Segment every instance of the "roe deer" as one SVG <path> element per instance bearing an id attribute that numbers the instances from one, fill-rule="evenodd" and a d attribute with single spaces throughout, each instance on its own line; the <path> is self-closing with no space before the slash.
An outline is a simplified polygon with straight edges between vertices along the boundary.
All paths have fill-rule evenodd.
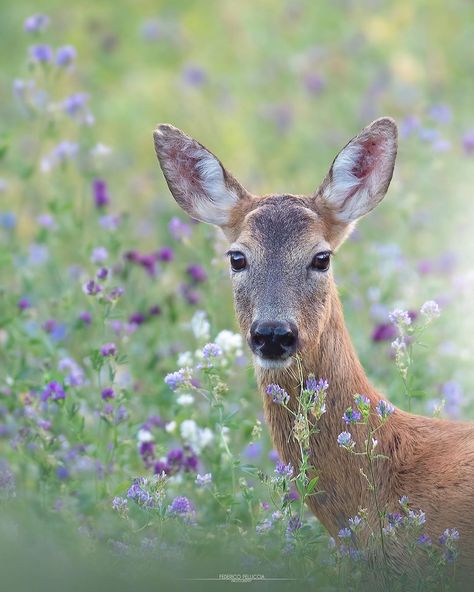
<path id="1" fill-rule="evenodd" d="M 192 218 L 219 226 L 231 243 L 229 255 L 236 313 L 241 329 L 252 351 L 258 385 L 263 397 L 264 411 L 274 445 L 283 461 L 299 467 L 300 449 L 292 435 L 293 417 L 285 408 L 272 402 L 264 391 L 269 384 L 277 383 L 290 394 L 289 407 L 293 409 L 300 392 L 298 380 L 288 370 L 298 352 L 305 377 L 310 373 L 328 380 L 327 409 L 319 421 L 319 433 L 311 437 L 309 462 L 318 470 L 320 494 L 308 497 L 308 506 L 333 537 L 362 508 L 367 508 L 369 522 L 375 523 L 377 514 L 372 495 L 360 470 L 364 461 L 337 446 L 336 438 L 344 428 L 342 417 L 346 409 L 352 406 L 354 393 L 362 393 L 375 406 L 382 398 L 366 377 L 349 337 L 331 270 L 331 255 L 350 233 L 356 221 L 374 208 L 383 198 L 391 181 L 397 149 L 397 129 L 393 119 L 383 117 L 367 126 L 339 152 L 318 191 L 308 196 L 286 194 L 258 197 L 246 191 L 206 148 L 171 125 L 161 125 L 153 132 L 156 152 L 170 190 L 177 202 Z M 399 508 L 398 498 L 407 495 L 413 508 L 425 510 L 427 532 L 435 543 L 446 528 L 457 528 L 461 536 L 461 565 L 472 570 L 474 555 L 474 424 L 422 417 L 397 409 L 378 434 L 378 450 L 391 460 L 375 464 L 375 477 L 381 506 L 394 513 Z M 411 551 L 401 543 L 391 549 L 390 563 L 404 567 L 411 561 Z M 363 441 L 364 435 L 356 425 L 352 431 L 355 441 Z"/>

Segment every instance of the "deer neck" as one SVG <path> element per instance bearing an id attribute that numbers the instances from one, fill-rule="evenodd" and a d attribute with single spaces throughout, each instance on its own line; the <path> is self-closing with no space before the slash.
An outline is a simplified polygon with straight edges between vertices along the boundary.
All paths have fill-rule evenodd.
<path id="1" fill-rule="evenodd" d="M 370 504 L 366 480 L 361 474 L 363 460 L 340 448 L 337 443 L 337 436 L 346 429 L 342 417 L 346 409 L 354 404 L 354 394 L 364 394 L 374 406 L 381 397 L 369 382 L 354 349 L 344 322 L 341 304 L 334 285 L 329 296 L 325 322 L 319 339 L 308 352 L 302 354 L 303 381 L 311 373 L 328 381 L 329 385 L 326 402 L 326 412 L 318 422 L 318 433 L 313 436 L 311 442 L 310 460 L 320 478 L 318 484 L 321 495 L 316 496 L 308 502 L 312 510 L 331 533 L 337 533 L 338 529 L 347 525 L 347 518 L 356 514 L 360 508 L 367 508 Z M 257 380 L 263 397 L 265 418 L 269 426 L 274 446 L 285 463 L 291 462 L 297 468 L 301 461 L 299 444 L 292 435 L 294 417 L 288 410 L 272 401 L 265 391 L 268 384 L 277 383 L 290 394 L 289 406 L 294 412 L 298 407 L 301 379 L 295 372 L 270 371 L 256 368 Z M 364 441 L 363 426 L 352 426 L 351 431 L 356 441 Z"/>

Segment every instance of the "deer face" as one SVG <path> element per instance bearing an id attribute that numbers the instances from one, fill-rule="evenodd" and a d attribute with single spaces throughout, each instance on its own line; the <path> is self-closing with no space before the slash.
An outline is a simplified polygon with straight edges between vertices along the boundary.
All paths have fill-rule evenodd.
<path id="1" fill-rule="evenodd" d="M 311 196 L 277 195 L 257 197 L 246 191 L 208 150 L 176 128 L 168 125 L 159 126 L 154 134 L 156 152 L 169 187 L 178 204 L 193 218 L 220 226 L 230 242 L 228 253 L 236 313 L 242 330 L 258 365 L 264 368 L 283 368 L 291 365 L 295 353 L 312 347 L 319 341 L 327 315 L 328 300 L 332 284 L 331 256 L 352 229 L 356 220 L 374 208 L 384 197 L 392 176 L 396 152 L 397 136 L 395 123 L 390 119 L 382 118 L 374 122 L 348 143 L 337 156 L 319 189 Z"/>

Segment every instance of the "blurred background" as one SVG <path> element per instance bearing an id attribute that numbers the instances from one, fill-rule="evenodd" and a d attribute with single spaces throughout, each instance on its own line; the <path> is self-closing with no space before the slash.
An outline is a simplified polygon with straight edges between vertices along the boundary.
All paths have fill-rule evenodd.
<path id="1" fill-rule="evenodd" d="M 171 122 L 212 150 L 252 193 L 309 193 L 315 191 L 340 148 L 365 125 L 382 114 L 395 117 L 400 130 L 399 154 L 392 185 L 383 204 L 362 222 L 335 258 L 334 267 L 350 332 L 369 378 L 397 405 L 408 409 L 408 400 L 389 346 L 397 334 L 387 315 L 398 306 L 411 312 L 414 319 L 425 300 L 436 300 L 442 312 L 413 353 L 410 380 L 412 411 L 457 419 L 474 418 L 473 311 L 474 51 L 474 7 L 468 0 L 405 0 L 263 1 L 256 3 L 226 0 L 110 2 L 3 2 L 0 21 L 0 297 L 0 455 L 16 483 L 18 515 L 31 511 L 31 532 L 41 532 L 39 525 L 60 499 L 65 510 L 53 509 L 60 526 L 107 529 L 103 512 L 133 476 L 153 472 L 137 451 L 136 433 L 151 416 L 161 416 L 163 422 L 193 420 L 205 426 L 209 419 L 205 407 L 178 408 L 163 378 L 180 367 L 177 356 L 200 345 L 188 326 L 197 311 L 205 311 L 214 337 L 221 330 L 236 330 L 223 241 L 213 228 L 193 223 L 178 209 L 167 188 L 155 158 L 151 133 L 158 122 Z M 265 427 L 256 439 L 254 425 L 262 409 L 245 349 L 226 379 L 230 386 L 229 407 L 240 414 L 231 439 L 234 456 L 265 471 L 274 461 Z M 124 356 L 111 381 L 128 416 L 114 432 L 122 444 L 110 476 L 97 487 L 97 461 L 105 464 L 107 437 L 93 424 L 101 413 L 100 389 L 106 386 L 93 357 L 104 342 L 115 342 Z M 96 304 L 84 285 L 103 262 L 124 294 L 108 293 L 110 307 Z M 45 385 L 62 379 L 76 405 L 67 418 L 40 404 Z M 187 439 L 155 427 L 156 460 Z M 77 388 L 64 378 L 64 358 L 73 359 L 87 377 Z M 23 545 L 30 530 L 3 520 L 4 539 Z M 63 451 L 83 446 L 78 455 L 93 463 L 79 469 Z M 201 469 L 221 466 L 219 458 L 203 456 Z M 49 16 L 48 23 L 26 20 L 39 13 Z M 208 511 L 208 523 L 220 523 L 216 509 Z M 237 505 L 247 498 L 233 490 Z"/>

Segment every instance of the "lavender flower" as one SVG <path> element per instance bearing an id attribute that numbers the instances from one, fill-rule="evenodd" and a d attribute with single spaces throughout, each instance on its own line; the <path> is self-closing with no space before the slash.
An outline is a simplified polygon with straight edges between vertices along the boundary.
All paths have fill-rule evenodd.
<path id="1" fill-rule="evenodd" d="M 100 348 L 100 352 L 103 357 L 115 357 L 117 354 L 117 349 L 116 345 L 112 342 L 110 342 L 105 344 Z"/>
<path id="2" fill-rule="evenodd" d="M 214 358 L 218 357 L 222 355 L 222 350 L 217 344 L 213 343 L 208 343 L 203 347 L 202 352 L 204 358 L 207 359 Z"/>
<path id="3" fill-rule="evenodd" d="M 192 234 L 192 230 L 190 226 L 178 218 L 174 216 L 170 221 L 168 225 L 168 229 L 172 237 L 176 240 L 181 240 L 185 238 L 189 238 Z"/>
<path id="4" fill-rule="evenodd" d="M 344 414 L 343 419 L 347 425 L 354 424 L 360 421 L 362 417 L 361 413 L 356 409 L 350 408 L 348 408 Z"/>
<path id="5" fill-rule="evenodd" d="M 36 14 L 27 18 L 24 22 L 24 30 L 29 33 L 37 33 L 42 32 L 49 26 L 50 19 L 47 15 L 41 14 Z"/>
<path id="6" fill-rule="evenodd" d="M 391 323 L 400 327 L 407 326 L 411 325 L 412 319 L 408 311 L 400 309 L 396 309 L 389 314 L 389 319 Z"/>
<path id="7" fill-rule="evenodd" d="M 97 208 L 101 209 L 110 204 L 110 199 L 107 184 L 103 179 L 94 179 L 92 183 L 92 191 L 94 203 Z"/>
<path id="8" fill-rule="evenodd" d="M 422 306 L 420 310 L 421 315 L 425 318 L 428 323 L 439 317 L 441 313 L 440 309 L 438 305 L 435 301 L 432 300 L 425 302 Z"/>
<path id="9" fill-rule="evenodd" d="M 69 116 L 74 117 L 84 110 L 85 107 L 89 98 L 89 96 L 85 93 L 76 93 L 67 97 L 62 103 L 62 108 Z"/>
<path id="10" fill-rule="evenodd" d="M 211 473 L 207 473 L 203 475 L 197 474 L 195 482 L 197 486 L 203 487 L 209 485 L 212 481 L 212 475 Z"/>
<path id="11" fill-rule="evenodd" d="M 430 546 L 432 545 L 432 541 L 430 537 L 428 535 L 424 534 L 421 534 L 417 540 L 417 544 L 421 545 Z"/>
<path id="12" fill-rule="evenodd" d="M 115 394 L 114 390 L 110 387 L 107 387 L 103 389 L 101 393 L 101 397 L 104 401 L 109 400 L 115 398 Z"/>
<path id="13" fill-rule="evenodd" d="M 128 510 L 128 502 L 126 498 L 115 496 L 112 501 L 112 509 L 122 514 L 126 513 Z"/>
<path id="14" fill-rule="evenodd" d="M 329 384 L 327 380 L 321 378 L 317 381 L 314 374 L 310 374 L 306 381 L 306 390 L 316 393 L 318 393 L 321 391 L 325 391 L 329 388 Z"/>
<path id="15" fill-rule="evenodd" d="M 444 533 L 439 537 L 439 541 L 441 545 L 446 545 L 450 543 L 452 543 L 459 540 L 460 536 L 460 535 L 457 529 L 449 529 L 449 528 L 444 531 Z"/>
<path id="16" fill-rule="evenodd" d="M 101 286 L 93 280 L 88 280 L 90 281 L 85 282 L 82 287 L 83 291 L 86 295 L 90 295 L 92 296 L 96 295 L 102 291 L 102 286 Z"/>
<path id="17" fill-rule="evenodd" d="M 344 528 L 340 530 L 338 534 L 338 537 L 342 539 L 351 538 L 352 536 L 352 532 L 350 528 Z"/>
<path id="18" fill-rule="evenodd" d="M 357 395 L 354 395 L 354 400 L 357 407 L 362 413 L 366 412 L 371 409 L 370 408 L 371 403 L 370 402 L 369 398 L 364 395 L 359 394 L 355 394 Z"/>
<path id="19" fill-rule="evenodd" d="M 80 321 L 85 325 L 90 325 L 92 321 L 92 316 L 90 312 L 86 311 L 82 311 L 78 316 L 79 321 Z"/>
<path id="20" fill-rule="evenodd" d="M 289 395 L 283 388 L 276 384 L 269 384 L 266 389 L 266 394 L 271 396 L 273 402 L 277 404 L 283 405 L 288 403 L 290 399 Z"/>
<path id="21" fill-rule="evenodd" d="M 167 246 L 164 246 L 158 250 L 157 255 L 158 260 L 164 262 L 168 262 L 172 261 L 174 257 L 174 253 L 172 248 Z"/>
<path id="22" fill-rule="evenodd" d="M 190 368 L 182 368 L 177 371 L 173 373 L 167 374 L 164 380 L 167 385 L 174 391 L 178 389 L 179 387 L 189 383 L 190 377 Z"/>
<path id="23" fill-rule="evenodd" d="M 38 45 L 30 46 L 29 51 L 30 57 L 34 62 L 46 64 L 51 62 L 53 57 L 53 52 L 50 46 L 45 44 Z"/>
<path id="24" fill-rule="evenodd" d="M 150 508 L 154 506 L 154 501 L 152 496 L 144 489 L 142 487 L 143 482 L 137 478 L 129 489 L 127 493 L 127 497 L 135 502 L 140 505 Z"/>
<path id="25" fill-rule="evenodd" d="M 51 381 L 53 382 L 48 383 L 44 389 L 41 397 L 42 401 L 47 401 L 50 397 L 53 401 L 57 401 L 66 398 L 66 394 L 63 387 L 60 383 L 56 381 Z"/>
<path id="26" fill-rule="evenodd" d="M 339 434 L 337 438 L 337 443 L 338 443 L 340 447 L 347 448 L 352 448 L 355 444 L 352 439 L 352 436 L 350 432 L 344 431 Z"/>
<path id="27" fill-rule="evenodd" d="M 463 148 L 466 155 L 473 155 L 474 153 L 474 130 L 469 130 L 463 135 L 462 142 Z"/>
<path id="28" fill-rule="evenodd" d="M 192 264 L 188 266 L 186 271 L 193 281 L 197 283 L 201 283 L 207 281 L 207 274 L 205 270 L 200 265 L 196 264 Z"/>
<path id="29" fill-rule="evenodd" d="M 31 304 L 28 298 L 24 297 L 17 302 L 17 306 L 20 311 L 23 311 L 31 307 Z"/>
<path id="30" fill-rule="evenodd" d="M 394 413 L 395 409 L 393 405 L 391 403 L 384 400 L 380 400 L 377 404 L 376 407 L 376 411 L 380 418 L 382 419 L 386 419 L 392 415 Z"/>
<path id="31" fill-rule="evenodd" d="M 66 67 L 70 65 L 76 59 L 77 55 L 76 49 L 72 45 L 67 45 L 58 48 L 56 52 L 56 65 L 60 67 Z"/>
<path id="32" fill-rule="evenodd" d="M 108 250 L 103 247 L 100 246 L 95 248 L 94 249 L 91 255 L 91 262 L 95 264 L 99 264 L 102 263 L 108 259 Z"/>
<path id="33" fill-rule="evenodd" d="M 293 534 L 294 532 L 302 527 L 302 524 L 300 519 L 297 514 L 293 514 L 289 519 L 287 527 L 287 534 Z"/>
<path id="34" fill-rule="evenodd" d="M 194 506 L 188 498 L 184 496 L 177 496 L 168 507 L 168 512 L 172 514 L 184 516 L 182 515 L 189 515 L 194 513 Z"/>
<path id="35" fill-rule="evenodd" d="M 286 478 L 290 479 L 292 476 L 294 471 L 293 467 L 290 463 L 286 465 L 285 464 L 281 462 L 277 462 L 274 472 L 278 477 Z"/>

